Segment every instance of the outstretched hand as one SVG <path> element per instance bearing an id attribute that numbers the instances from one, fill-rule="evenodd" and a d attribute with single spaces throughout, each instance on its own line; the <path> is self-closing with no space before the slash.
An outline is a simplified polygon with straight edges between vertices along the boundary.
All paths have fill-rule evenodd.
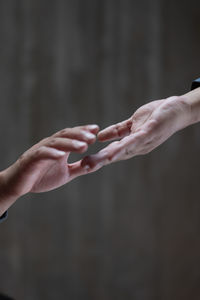
<path id="1" fill-rule="evenodd" d="M 6 211 L 19 197 L 30 192 L 36 193 L 49 191 L 67 183 L 76 177 L 96 171 L 105 165 L 118 161 L 128 159 L 137 155 L 147 154 L 164 142 L 172 135 L 179 130 L 189 125 L 199 121 L 199 95 L 197 91 L 179 97 L 175 96 L 162 100 L 153 101 L 140 107 L 129 119 L 111 126 L 99 132 L 99 127 L 96 125 L 90 125 L 72 128 L 66 128 L 41 141 L 28 150 L 12 165 L 7 169 L 0 173 L 0 215 Z M 71 152 L 84 153 L 87 151 L 89 145 L 95 143 L 97 132 L 99 141 L 103 142 L 106 141 L 116 140 L 94 155 L 86 156 L 81 160 L 71 164 L 67 161 Z"/>
<path id="2" fill-rule="evenodd" d="M 64 129 L 47 138 L 44 139 L 25 152 L 14 164 L 4 171 L 4 182 L 9 183 L 9 189 L 13 195 L 19 197 L 30 192 L 36 193 L 48 191 L 56 188 L 67 183 L 76 177 L 88 173 L 82 166 L 80 161 L 70 164 L 68 162 L 68 158 L 71 152 L 82 153 L 88 150 L 88 145 L 93 144 L 96 140 L 96 135 L 99 130 L 98 125 L 88 125 L 84 126 Z"/>
<path id="3" fill-rule="evenodd" d="M 99 132 L 98 139 L 103 142 L 117 139 L 118 141 L 113 142 L 96 154 L 87 157 L 83 159 L 82 165 L 91 172 L 91 170 L 95 171 L 105 165 L 118 161 L 128 159 L 137 155 L 147 154 L 165 141 L 177 131 L 189 125 L 190 108 L 185 100 L 184 96 L 179 97 L 175 96 L 163 100 L 159 100 L 151 102 L 139 108 L 129 119 L 117 124 L 111 126 Z"/>

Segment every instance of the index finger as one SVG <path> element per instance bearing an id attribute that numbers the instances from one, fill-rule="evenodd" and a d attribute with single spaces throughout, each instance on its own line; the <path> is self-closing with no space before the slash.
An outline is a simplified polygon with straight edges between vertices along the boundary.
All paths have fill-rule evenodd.
<path id="1" fill-rule="evenodd" d="M 111 140 L 116 139 L 122 138 L 130 134 L 131 130 L 132 122 L 132 118 L 129 119 L 124 121 L 108 127 L 98 133 L 98 137 L 99 141 L 103 141 L 102 142 Z"/>

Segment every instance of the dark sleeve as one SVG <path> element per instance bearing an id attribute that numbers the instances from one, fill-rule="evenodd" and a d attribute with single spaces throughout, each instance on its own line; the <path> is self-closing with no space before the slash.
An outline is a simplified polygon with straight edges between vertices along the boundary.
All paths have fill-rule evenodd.
<path id="1" fill-rule="evenodd" d="M 4 221 L 7 217 L 8 216 L 8 212 L 6 211 L 0 218 L 0 223 Z"/>
<path id="2" fill-rule="evenodd" d="M 192 82 L 192 85 L 191 90 L 193 90 L 199 87 L 200 87 L 200 78 L 197 79 Z"/>

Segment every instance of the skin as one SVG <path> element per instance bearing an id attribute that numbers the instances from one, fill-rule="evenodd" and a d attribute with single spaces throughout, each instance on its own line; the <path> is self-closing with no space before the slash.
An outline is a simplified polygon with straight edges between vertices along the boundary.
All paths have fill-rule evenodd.
<path id="1" fill-rule="evenodd" d="M 7 169 L 0 173 L 0 215 L 2 215 L 17 199 L 26 194 L 31 192 L 34 193 L 46 192 L 59 187 L 69 182 L 76 177 L 83 175 L 87 172 L 82 166 L 80 161 L 70 164 L 68 162 L 68 158 L 71 152 L 82 153 L 87 152 L 88 146 L 94 143 L 96 139 L 96 135 L 99 130 L 98 125 L 90 125 L 64 129 L 44 139 L 35 145 L 19 157 L 17 161 Z"/>
<path id="2" fill-rule="evenodd" d="M 64 129 L 47 138 L 44 139 L 25 152 L 16 162 L 7 169 L 0 173 L 0 216 L 19 198 L 28 193 L 38 193 L 52 190 L 69 182 L 73 179 L 79 176 L 94 172 L 104 166 L 122 160 L 129 159 L 137 155 L 144 155 L 156 148 L 176 132 L 188 126 L 200 121 L 200 88 L 195 90 L 182 96 L 175 96 L 164 99 L 151 102 L 140 107 L 131 117 L 124 121 L 110 126 L 98 133 L 99 129 L 98 125 L 91 125 L 73 128 Z M 99 141 L 107 141 L 116 140 L 96 154 L 86 157 L 79 161 L 72 164 L 68 164 L 68 158 L 71 152 L 85 153 L 89 145 L 95 142 L 97 132 Z"/>
<path id="3" fill-rule="evenodd" d="M 182 96 L 174 96 L 161 100 L 153 101 L 139 108 L 131 117 L 124 121 L 110 126 L 98 133 L 98 139 L 102 142 L 109 141 L 118 139 L 116 141 L 111 143 L 97 154 L 86 157 L 82 162 L 83 166 L 88 169 L 88 172 L 95 171 L 106 165 L 119 161 L 129 159 L 137 155 L 143 155 L 149 153 L 160 145 L 176 132 L 190 125 L 200 121 L 200 88 L 195 90 Z"/>

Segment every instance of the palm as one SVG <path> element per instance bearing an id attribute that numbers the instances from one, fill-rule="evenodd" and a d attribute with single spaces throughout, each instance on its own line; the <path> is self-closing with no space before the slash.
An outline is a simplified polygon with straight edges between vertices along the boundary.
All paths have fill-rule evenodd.
<path id="1" fill-rule="evenodd" d="M 154 119 L 156 110 L 158 109 L 163 102 L 163 100 L 158 100 L 149 103 L 139 108 L 133 115 L 130 120 L 131 120 L 131 126 L 129 134 L 133 134 L 135 133 L 147 124 L 150 120 Z"/>
<path id="2" fill-rule="evenodd" d="M 57 161 L 47 160 L 49 161 L 42 162 L 37 166 L 37 170 L 35 170 L 36 175 L 35 178 L 36 178 L 35 182 L 31 181 L 33 185 L 31 191 L 36 193 L 48 191 L 56 188 L 70 181 L 73 178 L 70 178 L 69 166 L 67 162 L 67 157 L 63 157 L 65 158 L 60 159 Z M 33 172 L 31 176 L 32 178 L 33 174 Z"/>
<path id="3" fill-rule="evenodd" d="M 186 123 L 184 119 L 185 113 L 184 99 L 177 97 L 171 97 L 164 100 L 159 100 L 151 102 L 139 108 L 130 119 L 108 127 L 100 132 L 98 135 L 99 140 L 103 142 L 105 141 L 118 140 L 118 141 L 113 142 L 96 154 L 85 158 L 83 165 L 87 165 L 95 170 L 96 170 L 104 165 L 121 160 L 128 159 L 134 156 L 148 153 L 157 147 L 170 137 L 175 132 L 183 128 L 184 124 Z"/>
<path id="4" fill-rule="evenodd" d="M 49 191 L 67 183 L 77 177 L 83 175 L 88 172 L 81 166 L 81 160 L 71 164 L 68 163 L 68 159 L 71 152 L 82 153 L 86 151 L 89 145 L 95 142 L 96 138 L 95 134 L 99 131 L 98 126 L 94 125 L 88 125 L 72 128 L 68 128 L 60 131 L 50 137 L 43 140 L 28 150 L 18 159 L 16 163 L 7 170 L 8 177 L 13 187 L 14 193 L 20 196 L 30 192 L 36 193 Z"/>
<path id="5" fill-rule="evenodd" d="M 67 161 L 69 154 L 67 154 L 63 157 L 58 159 L 42 159 L 34 162 L 30 164 L 25 162 L 25 163 L 20 162 L 25 158 L 20 159 L 11 167 L 12 171 L 12 185 L 15 186 L 16 192 L 19 194 L 25 194 L 29 192 L 33 192 L 36 193 L 49 191 L 58 187 L 70 181 L 75 177 L 76 177 L 75 170 L 79 168 L 80 162 L 72 164 L 68 164 Z"/>

